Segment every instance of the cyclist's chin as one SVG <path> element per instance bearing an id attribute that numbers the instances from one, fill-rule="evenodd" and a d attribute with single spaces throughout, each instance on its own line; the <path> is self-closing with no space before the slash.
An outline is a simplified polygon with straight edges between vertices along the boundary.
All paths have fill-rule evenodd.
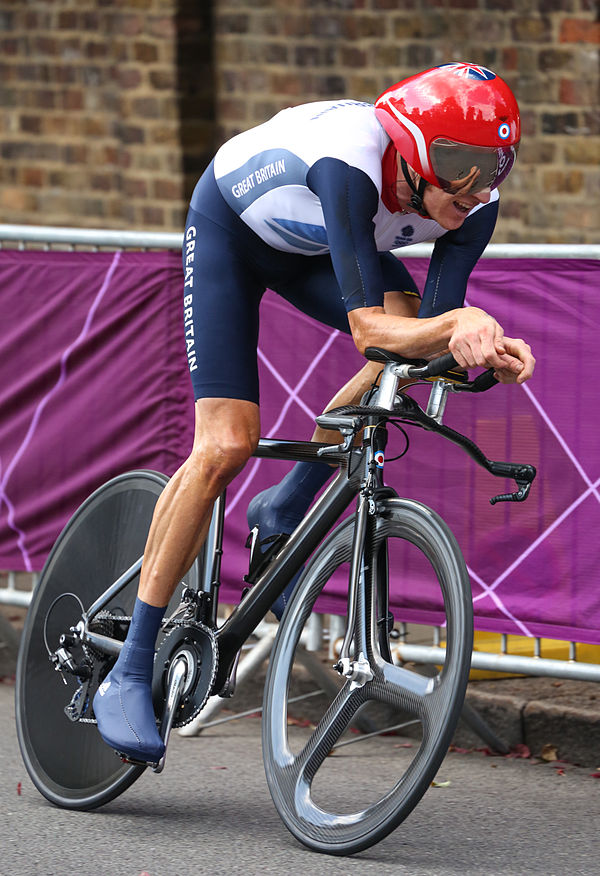
<path id="1" fill-rule="evenodd" d="M 461 227 L 467 217 L 477 202 L 471 203 L 471 199 L 458 198 L 430 185 L 425 194 L 424 204 L 431 218 L 444 228 L 448 230 L 455 230 Z"/>
<path id="2" fill-rule="evenodd" d="M 467 212 L 458 211 L 454 204 L 451 203 L 439 208 L 430 213 L 431 218 L 444 228 L 448 230 L 455 230 L 461 227 L 467 217 Z"/>

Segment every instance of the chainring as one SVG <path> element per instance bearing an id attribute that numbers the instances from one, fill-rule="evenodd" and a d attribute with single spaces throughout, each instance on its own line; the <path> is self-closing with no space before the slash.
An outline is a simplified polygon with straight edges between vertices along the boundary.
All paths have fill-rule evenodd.
<path id="1" fill-rule="evenodd" d="M 189 672 L 173 724 L 177 728 L 186 725 L 197 716 L 205 704 L 212 690 L 218 666 L 218 651 L 215 633 L 210 629 L 197 621 L 176 627 L 166 635 L 155 655 L 152 691 L 155 713 L 159 718 L 163 713 L 167 695 L 170 668 L 180 653 L 185 657 Z"/>

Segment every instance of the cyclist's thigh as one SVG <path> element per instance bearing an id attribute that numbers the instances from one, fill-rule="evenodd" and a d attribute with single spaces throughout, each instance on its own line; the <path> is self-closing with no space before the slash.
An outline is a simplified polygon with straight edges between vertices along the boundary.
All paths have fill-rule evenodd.
<path id="1" fill-rule="evenodd" d="M 295 277 L 273 284 L 274 290 L 300 310 L 318 321 L 350 334 L 346 311 L 330 257 L 330 255 L 303 257 L 302 270 L 297 272 Z M 384 293 L 390 293 L 385 296 L 385 308 L 391 312 L 401 312 L 400 306 L 394 304 L 395 297 L 392 293 L 400 292 L 404 296 L 414 298 L 418 305 L 420 294 L 414 281 L 403 264 L 390 253 L 381 253 L 380 258 Z M 405 315 L 413 315 L 411 309 Z"/>
<path id="2" fill-rule="evenodd" d="M 264 288 L 250 271 L 234 235 L 191 207 L 188 214 L 184 239 L 183 256 L 185 276 L 184 287 L 184 325 L 188 364 L 196 398 L 218 398 L 241 399 L 259 404 L 257 349 L 259 320 L 258 311 Z"/>

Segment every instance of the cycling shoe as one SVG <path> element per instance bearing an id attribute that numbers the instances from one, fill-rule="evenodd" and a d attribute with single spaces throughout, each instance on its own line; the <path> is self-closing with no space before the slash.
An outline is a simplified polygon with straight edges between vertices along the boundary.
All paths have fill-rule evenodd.
<path id="1" fill-rule="evenodd" d="M 281 511 L 275 504 L 281 485 L 278 484 L 263 491 L 253 498 L 248 507 L 247 514 L 247 519 L 250 530 L 259 525 L 259 537 L 261 541 L 273 535 L 277 535 L 281 533 L 291 534 L 303 518 L 303 513 L 292 510 Z M 276 616 L 280 620 L 296 583 L 302 571 L 302 568 L 290 581 L 283 592 L 272 605 L 271 610 Z"/>
<path id="2" fill-rule="evenodd" d="M 159 762 L 166 750 L 157 728 L 151 693 L 151 678 L 142 678 L 119 665 L 120 659 L 99 687 L 93 701 L 94 713 L 98 723 L 98 729 L 103 740 L 120 754 L 135 760 L 154 764 Z M 136 661 L 147 658 L 152 666 L 154 650 L 143 656 L 137 648 Z"/>

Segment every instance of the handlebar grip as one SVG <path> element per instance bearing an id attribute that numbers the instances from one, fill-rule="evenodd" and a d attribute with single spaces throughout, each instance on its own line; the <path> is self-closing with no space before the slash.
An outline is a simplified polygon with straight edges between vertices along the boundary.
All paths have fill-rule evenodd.
<path id="1" fill-rule="evenodd" d="M 454 390 L 458 392 L 465 392 L 478 393 L 486 391 L 498 384 L 499 381 L 494 377 L 494 369 L 490 368 L 477 376 L 474 380 L 463 384 L 459 384 L 454 387 Z"/>
<path id="2" fill-rule="evenodd" d="M 472 392 L 484 392 L 500 382 L 494 377 L 494 369 L 491 368 L 476 377 L 472 382 Z"/>
<path id="3" fill-rule="evenodd" d="M 428 363 L 425 374 L 425 376 L 433 377 L 438 376 L 444 372 L 451 370 L 458 367 L 458 364 L 451 353 L 447 353 Z"/>

